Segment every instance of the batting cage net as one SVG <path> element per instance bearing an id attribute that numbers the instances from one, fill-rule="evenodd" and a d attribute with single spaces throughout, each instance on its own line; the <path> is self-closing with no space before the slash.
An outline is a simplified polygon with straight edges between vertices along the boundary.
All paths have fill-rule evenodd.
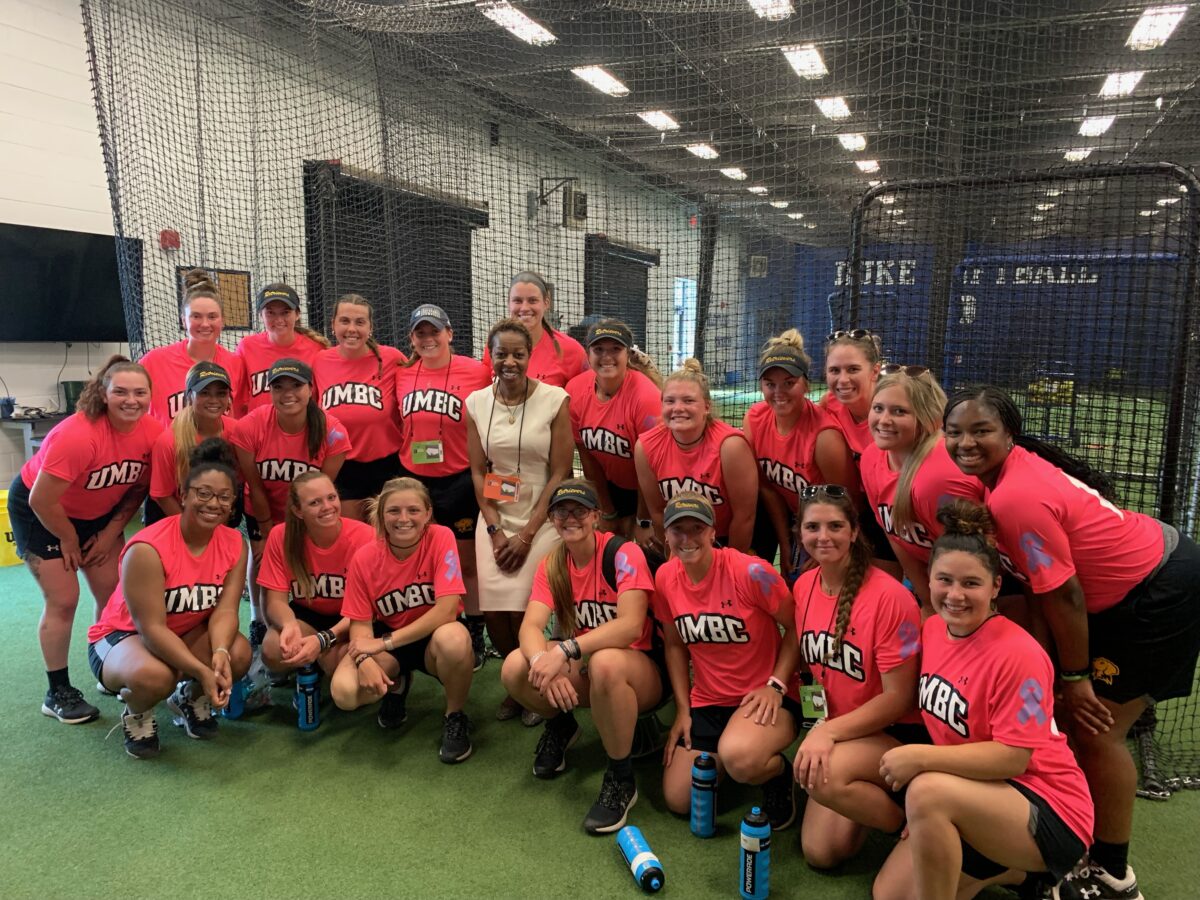
<path id="1" fill-rule="evenodd" d="M 123 298 L 134 353 L 180 339 L 181 272 L 197 265 L 212 270 L 224 295 L 227 344 L 256 329 L 253 294 L 266 283 L 286 280 L 304 297 L 306 322 L 325 332 L 337 297 L 355 292 L 375 304 L 377 339 L 407 351 L 407 313 L 420 302 L 434 301 L 450 312 L 458 351 L 479 356 L 488 327 L 504 314 L 511 275 L 537 269 L 553 284 L 552 324 L 568 333 L 603 315 L 623 318 L 664 372 L 696 356 L 713 382 L 718 414 L 735 424 L 758 395 L 755 362 L 764 340 L 790 326 L 801 329 L 820 373 L 825 335 L 837 327 L 867 327 L 881 335 L 889 360 L 932 367 L 946 387 L 987 380 L 1009 389 L 1022 405 L 1029 429 L 1114 474 L 1124 503 L 1197 532 L 1197 259 L 1200 186 L 1189 172 L 1197 154 L 1200 15 L 1184 6 L 1127 5 L 1101 0 L 994 3 L 977 0 L 378 0 L 84 0 L 83 7 L 120 252 Z M 1140 742 L 1157 791 L 1200 773 L 1200 724 L 1194 699 L 1160 706 Z"/>

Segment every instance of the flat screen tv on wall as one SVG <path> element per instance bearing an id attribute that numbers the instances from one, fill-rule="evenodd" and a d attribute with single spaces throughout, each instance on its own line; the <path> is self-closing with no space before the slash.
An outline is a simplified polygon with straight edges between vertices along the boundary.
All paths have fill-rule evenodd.
<path id="1" fill-rule="evenodd" d="M 0 341 L 97 342 L 124 342 L 128 340 L 118 271 L 116 242 L 112 236 L 0 223 Z M 124 243 L 140 277 L 141 242 L 127 239 Z"/>

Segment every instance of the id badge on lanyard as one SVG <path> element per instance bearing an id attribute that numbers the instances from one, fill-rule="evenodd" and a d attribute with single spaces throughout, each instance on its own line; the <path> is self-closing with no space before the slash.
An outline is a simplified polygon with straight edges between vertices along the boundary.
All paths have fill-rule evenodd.
<path id="1" fill-rule="evenodd" d="M 495 473 L 486 473 L 484 481 L 484 498 L 500 503 L 512 503 L 518 501 L 521 483 L 520 477 L 516 475 L 502 475 Z"/>

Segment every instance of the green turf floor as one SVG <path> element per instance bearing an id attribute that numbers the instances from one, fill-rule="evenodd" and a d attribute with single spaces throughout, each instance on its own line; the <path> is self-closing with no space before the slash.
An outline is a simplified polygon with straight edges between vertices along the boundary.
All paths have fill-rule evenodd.
<path id="1" fill-rule="evenodd" d="M 118 720 L 118 701 L 97 696 L 87 670 L 83 627 L 90 618 L 87 593 L 70 660 L 74 680 L 103 711 L 101 721 L 83 726 L 62 726 L 38 712 L 45 686 L 34 631 L 39 608 L 36 588 L 23 567 L 0 569 L 8 642 L 0 657 L 3 814 L 0 818 L 0 898 L 318 897 L 634 897 L 640 894 L 619 857 L 613 838 L 590 838 L 579 825 L 599 786 L 604 754 L 584 712 L 585 737 L 569 755 L 569 770 L 553 782 L 537 781 L 530 770 L 537 731 L 492 718 L 501 695 L 495 659 L 477 674 L 468 710 L 475 722 L 475 754 L 461 766 L 443 766 L 436 757 L 440 728 L 440 692 L 420 675 L 409 699 L 410 722 L 398 733 L 379 730 L 372 709 L 350 714 L 331 711 L 317 733 L 299 733 L 289 705 L 222 725 L 214 742 L 189 741 L 160 708 L 161 757 L 137 762 L 123 754 L 120 731 L 104 736 Z M 718 837 L 701 842 L 662 807 L 658 760 L 645 760 L 636 768 L 642 796 L 631 815 L 665 864 L 667 897 L 737 897 L 738 818 L 758 796 L 754 790 L 721 789 Z M 1196 898 L 1200 875 L 1196 836 L 1200 815 L 1200 795 L 1190 793 L 1163 804 L 1138 801 L 1133 860 L 1146 898 Z M 809 871 L 798 854 L 798 828 L 777 837 L 772 853 L 772 888 L 775 897 L 864 898 L 887 849 L 883 839 L 872 840 L 858 860 L 833 875 Z"/>

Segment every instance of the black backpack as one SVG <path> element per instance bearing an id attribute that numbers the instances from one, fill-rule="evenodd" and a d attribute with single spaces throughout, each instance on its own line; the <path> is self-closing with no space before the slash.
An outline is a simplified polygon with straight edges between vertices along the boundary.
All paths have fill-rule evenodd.
<path id="1" fill-rule="evenodd" d="M 603 576 L 607 584 L 615 595 L 618 591 L 615 563 L 616 555 L 624 545 L 634 542 L 619 535 L 614 535 L 608 542 L 604 549 L 601 562 Z M 641 546 L 652 576 L 653 576 L 666 561 L 664 557 L 655 550 Z"/>

